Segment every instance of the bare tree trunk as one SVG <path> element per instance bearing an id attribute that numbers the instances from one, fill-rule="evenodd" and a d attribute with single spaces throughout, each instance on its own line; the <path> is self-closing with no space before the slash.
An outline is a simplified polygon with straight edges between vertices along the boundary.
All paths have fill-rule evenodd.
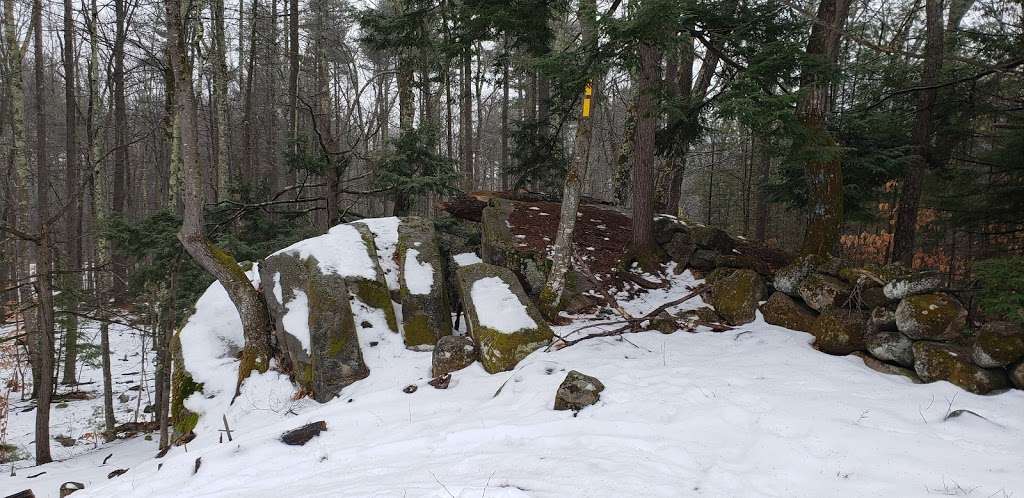
<path id="1" fill-rule="evenodd" d="M 646 269 L 654 268 L 656 257 L 653 230 L 654 202 L 656 176 L 654 154 L 654 144 L 657 119 L 653 93 L 659 82 L 661 57 L 657 48 L 651 44 L 642 42 L 638 50 L 640 62 L 637 93 L 635 141 L 633 148 L 632 177 L 632 252 L 637 261 Z"/>
<path id="2" fill-rule="evenodd" d="M 926 0 L 926 34 L 924 67 L 920 86 L 926 88 L 918 94 L 918 102 L 912 134 L 915 153 L 911 158 L 901 190 L 896 215 L 890 260 L 911 267 L 913 263 L 919 206 L 925 173 L 932 158 L 932 148 L 930 144 L 933 125 L 933 107 L 936 103 L 937 89 L 932 88 L 938 81 L 942 67 L 945 43 L 943 28 L 943 0 Z"/>
<path id="3" fill-rule="evenodd" d="M 508 53 L 503 57 L 502 72 L 502 89 L 501 122 L 500 159 L 501 177 L 501 186 L 502 190 L 507 190 L 510 188 L 509 161 L 509 94 L 510 85 L 509 78 L 509 66 Z"/>
<path id="4" fill-rule="evenodd" d="M 555 241 L 552 247 L 552 265 L 544 287 L 540 294 L 540 304 L 542 311 L 549 320 L 555 319 L 559 311 L 568 271 L 570 267 L 574 250 L 573 238 L 579 205 L 587 180 L 593 129 L 592 115 L 595 109 L 594 79 L 586 84 L 583 95 L 580 118 L 577 126 L 573 157 L 566 175 L 560 209 L 560 219 Z M 579 0 L 579 18 L 581 22 L 583 53 L 595 53 L 597 48 L 596 0 Z M 601 75 L 591 74 L 599 83 Z"/>
<path id="5" fill-rule="evenodd" d="M 755 147 L 758 159 L 758 187 L 755 211 L 755 238 L 759 241 L 765 241 L 767 238 L 768 216 L 768 195 L 767 191 L 770 175 L 771 158 L 769 149 L 767 139 L 763 137 L 757 137 Z"/>
<path id="6" fill-rule="evenodd" d="M 202 171 L 198 151 L 198 140 L 196 106 L 192 83 L 192 63 L 188 55 L 188 41 L 182 37 L 187 23 L 192 23 L 199 14 L 192 9 L 182 10 L 181 0 L 165 0 L 165 11 L 168 33 L 167 49 L 175 83 L 175 100 L 180 123 L 183 179 L 183 218 L 177 237 L 186 250 L 198 264 L 221 283 L 238 311 L 242 323 L 245 342 L 239 368 L 238 389 L 252 371 L 265 372 L 269 366 L 271 353 L 269 339 L 273 327 L 265 301 L 233 257 L 206 238 L 204 230 Z"/>
<path id="7" fill-rule="evenodd" d="M 229 186 L 230 170 L 228 120 L 228 91 L 229 77 L 227 63 L 227 49 L 225 37 L 225 0 L 212 0 L 211 6 L 213 11 L 215 56 L 213 72 L 214 81 L 213 85 L 216 110 L 216 134 L 217 148 L 216 152 L 217 180 L 217 200 L 222 201 L 230 198 Z M 292 102 L 291 110 L 293 114 L 297 112 L 296 104 Z"/>
<path id="8" fill-rule="evenodd" d="M 460 102 L 460 145 L 462 157 L 463 181 L 463 189 L 467 192 L 473 190 L 476 181 L 474 167 L 473 149 L 472 108 L 472 69 L 471 46 L 467 44 L 463 47 L 462 60 L 461 89 Z"/>
<path id="9" fill-rule="evenodd" d="M 843 219 L 843 177 L 838 148 L 826 126 L 831 107 L 831 69 L 836 63 L 840 49 L 839 38 L 850 9 L 850 0 L 821 0 L 806 51 L 807 55 L 819 67 L 805 68 L 801 75 L 801 84 L 804 90 L 797 104 L 797 115 L 804 127 L 806 136 L 797 145 L 802 156 L 806 157 L 805 176 L 808 186 L 808 207 L 807 220 L 801 253 L 823 255 L 831 253 L 837 244 Z"/>
<path id="10" fill-rule="evenodd" d="M 51 285 L 52 271 L 52 248 L 50 242 L 49 211 L 49 192 L 50 188 L 49 161 L 47 150 L 47 116 L 44 108 L 45 96 L 44 80 L 45 74 L 42 22 L 42 0 L 32 0 L 32 23 L 34 27 L 34 59 L 36 131 L 36 161 L 37 221 L 38 239 L 36 243 L 37 275 L 37 321 L 36 328 L 39 368 L 40 372 L 35 423 L 35 457 L 37 466 L 51 461 L 49 424 L 53 384 L 53 339 L 54 317 L 53 292 Z"/>
<path id="11" fill-rule="evenodd" d="M 65 287 L 71 298 L 65 305 L 71 312 L 65 320 L 65 360 L 62 379 L 63 384 L 72 385 L 77 383 L 76 376 L 78 320 L 76 315 L 81 279 L 80 271 L 82 264 L 81 250 L 82 232 L 79 154 L 77 131 L 76 73 L 77 67 L 75 48 L 75 33 L 73 12 L 71 0 L 64 0 L 64 45 L 63 62 L 65 77 L 66 152 L 65 201 L 71 204 L 67 209 L 67 262 L 70 271 L 65 278 Z"/>
<path id="12" fill-rule="evenodd" d="M 103 384 L 104 424 L 104 428 L 108 438 L 112 438 L 116 422 L 113 405 L 111 362 L 111 354 L 109 338 L 109 323 L 105 321 L 101 321 L 100 326 L 101 353 Z"/>

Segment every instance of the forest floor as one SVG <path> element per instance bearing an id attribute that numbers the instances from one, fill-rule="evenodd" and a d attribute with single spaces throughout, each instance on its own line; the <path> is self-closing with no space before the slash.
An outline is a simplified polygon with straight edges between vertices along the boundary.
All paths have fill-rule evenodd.
<path id="1" fill-rule="evenodd" d="M 87 485 L 76 497 L 275 496 L 501 497 L 746 496 L 811 497 L 834 496 L 1024 496 L 1024 390 L 983 397 L 967 393 L 945 382 L 922 385 L 871 371 L 858 358 L 830 356 L 811 349 L 811 335 L 766 324 L 759 315 L 756 322 L 717 334 L 704 329 L 667 335 L 651 332 L 588 340 L 557 351 L 538 350 L 511 372 L 489 375 L 477 363 L 454 374 L 446 391 L 428 386 L 431 354 L 404 349 L 400 336 L 377 326 L 358 330 L 370 376 L 346 388 L 342 396 L 326 404 L 291 399 L 294 389 L 285 377 L 272 372 L 249 379 L 236 403 L 212 390 L 195 440 L 156 459 L 156 442 L 137 438 L 95 447 L 81 443 L 67 450 L 55 444 L 55 456 L 62 461 L 35 468 L 27 461 L 17 462 L 17 476 L 0 476 L 0 495 L 31 487 L 38 496 L 56 496 L 61 481 L 80 481 Z M 570 369 L 596 376 L 606 387 L 598 404 L 574 413 L 552 410 L 556 388 Z M 83 434 L 96 428 L 99 400 L 87 400 L 54 410 L 54 433 Z M 700 282 L 686 272 L 673 278 L 670 287 L 622 300 L 623 307 L 636 316 L 678 297 Z M 126 329 L 111 329 L 116 358 L 115 378 L 137 379 L 140 344 Z M 8 441 L 31 451 L 33 412 L 17 401 L 11 409 Z M 282 444 L 281 433 L 323 419 L 328 429 L 302 447 Z M 205 317 L 222 316 L 232 310 L 223 291 L 205 295 L 196 306 Z M 614 317 L 577 316 L 572 324 L 555 328 L 563 337 L 583 325 Z M 132 420 L 136 400 L 118 407 L 119 421 Z M 221 440 L 222 416 L 230 420 L 233 441 Z M 701 307 L 698 297 L 675 309 Z M 108 472 L 130 467 L 126 474 L 108 479 Z M 215 366 L 230 376 L 231 363 Z M 94 378 L 87 368 L 82 380 Z"/>

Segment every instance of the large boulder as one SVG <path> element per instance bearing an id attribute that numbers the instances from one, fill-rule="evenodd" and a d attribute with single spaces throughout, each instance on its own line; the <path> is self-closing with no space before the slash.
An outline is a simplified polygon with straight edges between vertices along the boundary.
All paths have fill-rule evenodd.
<path id="1" fill-rule="evenodd" d="M 478 359 L 476 347 L 471 337 L 447 335 L 439 338 L 433 350 L 432 357 L 432 377 L 438 377 L 465 368 Z"/>
<path id="2" fill-rule="evenodd" d="M 511 370 L 521 360 L 535 350 L 549 343 L 553 336 L 553 332 L 543 319 L 535 305 L 530 301 L 515 275 L 506 268 L 484 263 L 478 263 L 459 268 L 456 272 L 456 279 L 471 335 L 477 344 L 480 360 L 486 371 L 493 373 Z"/>
<path id="3" fill-rule="evenodd" d="M 936 293 L 930 294 L 911 295 L 901 300 L 896 311 L 896 321 L 898 330 L 913 340 L 937 340 L 944 341 L 956 339 L 961 335 L 966 324 L 967 311 L 960 302 L 947 294 Z"/>
<path id="4" fill-rule="evenodd" d="M 874 330 L 865 335 L 865 341 L 866 348 L 875 358 L 900 365 L 904 367 L 912 367 L 914 362 L 913 351 L 913 342 L 908 338 L 899 332 L 882 330 Z"/>
<path id="5" fill-rule="evenodd" d="M 1024 328 L 1019 324 L 1011 322 L 989 322 L 981 326 L 977 334 L 973 349 L 972 358 L 978 365 L 987 368 L 995 368 L 1006 367 L 1024 358 Z"/>
<path id="6" fill-rule="evenodd" d="M 971 360 L 971 352 L 969 348 L 950 344 L 925 341 L 919 341 L 914 344 L 914 368 L 919 377 L 925 382 L 948 381 L 964 389 L 977 394 L 984 394 L 1009 387 L 1009 381 L 1005 372 L 1000 369 L 985 369 L 974 364 Z"/>
<path id="7" fill-rule="evenodd" d="M 865 349 L 864 337 L 867 327 L 867 320 L 862 312 L 842 309 L 829 308 L 819 315 L 813 326 L 812 333 L 815 337 L 814 346 L 820 351 L 835 355 L 846 355 L 856 351 Z"/>
<path id="8" fill-rule="evenodd" d="M 692 240 L 688 232 L 684 230 L 678 230 L 671 233 L 671 238 L 660 245 L 670 259 L 676 263 L 675 270 L 676 273 L 681 273 L 689 266 L 691 258 L 696 250 L 697 246 Z"/>
<path id="9" fill-rule="evenodd" d="M 752 322 L 755 318 L 755 311 L 764 294 L 764 283 L 760 275 L 753 270 L 720 268 L 708 276 L 706 280 L 709 285 L 709 289 L 705 294 L 705 299 L 726 322 L 731 325 L 740 325 Z"/>
<path id="10" fill-rule="evenodd" d="M 387 286 L 378 263 L 371 233 L 365 228 L 339 224 L 326 234 L 299 242 L 269 256 L 260 267 L 262 287 L 270 312 L 276 323 L 277 341 L 298 383 L 311 392 L 317 401 L 326 402 L 335 396 L 346 386 L 367 376 L 369 371 L 363 360 L 357 337 L 356 320 L 363 321 L 370 319 L 383 323 L 394 332 L 397 328 Z M 353 314 L 353 303 L 357 305 L 369 315 L 357 317 Z"/>
<path id="11" fill-rule="evenodd" d="M 691 240 L 700 248 L 714 251 L 720 253 L 729 253 L 737 247 L 737 243 L 726 231 L 716 228 L 697 223 L 687 225 Z"/>
<path id="12" fill-rule="evenodd" d="M 934 272 L 918 272 L 893 277 L 884 285 L 883 290 L 885 297 L 891 300 L 899 300 L 912 295 L 930 293 L 934 292 L 940 288 L 942 284 L 942 279 L 940 275 Z"/>
<path id="13" fill-rule="evenodd" d="M 800 302 L 781 292 L 774 292 L 764 304 L 759 308 L 766 322 L 771 324 L 798 331 L 811 332 L 815 321 L 817 317 L 816 313 L 808 308 Z"/>
<path id="14" fill-rule="evenodd" d="M 554 410 L 572 410 L 577 411 L 587 406 L 595 404 L 600 398 L 600 394 L 606 387 L 597 379 L 574 370 L 571 370 L 567 375 L 557 390 L 554 406 Z"/>
<path id="15" fill-rule="evenodd" d="M 820 312 L 831 308 L 844 306 L 850 298 L 851 286 L 838 278 L 818 273 L 812 273 L 801 281 L 797 289 L 799 295 L 809 307 Z"/>
<path id="16" fill-rule="evenodd" d="M 439 249 L 433 224 L 428 220 L 418 217 L 403 218 L 398 230 L 399 237 L 397 255 L 399 265 L 400 299 L 402 306 L 403 337 L 406 347 L 413 349 L 430 349 L 437 343 L 438 339 L 452 334 L 451 318 L 444 278 L 444 260 Z"/>

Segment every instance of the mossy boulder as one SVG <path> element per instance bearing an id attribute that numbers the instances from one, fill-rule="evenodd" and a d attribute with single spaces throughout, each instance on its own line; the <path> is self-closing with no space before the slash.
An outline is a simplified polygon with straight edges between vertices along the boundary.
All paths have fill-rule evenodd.
<path id="1" fill-rule="evenodd" d="M 371 307 L 358 294 L 359 284 L 333 272 L 323 272 L 314 256 L 303 258 L 299 255 L 285 252 L 272 255 L 260 266 L 264 294 L 272 316 L 275 320 L 279 346 L 284 353 L 286 362 L 296 381 L 311 393 L 316 401 L 325 402 L 334 397 L 346 386 L 369 375 L 368 367 L 364 363 L 356 332 L 356 325 L 350 301 L 354 297 Z M 383 296 L 390 302 L 385 284 Z"/>
<path id="2" fill-rule="evenodd" d="M 867 321 L 865 315 L 861 312 L 852 310 L 829 308 L 820 314 L 813 325 L 812 333 L 815 337 L 814 346 L 820 351 L 835 355 L 846 355 L 856 351 L 865 349 L 864 337 L 867 329 Z"/>
<path id="3" fill-rule="evenodd" d="M 447 335 L 439 338 L 433 350 L 432 357 L 432 377 L 438 377 L 462 369 L 472 364 L 477 358 L 477 349 L 471 337 Z"/>
<path id="4" fill-rule="evenodd" d="M 946 341 L 958 338 L 962 333 L 966 325 L 967 311 L 961 303 L 950 295 L 942 293 L 913 295 L 902 299 L 897 308 L 896 313 L 897 329 L 908 337 L 915 340 L 937 340 Z"/>
<path id="5" fill-rule="evenodd" d="M 891 300 L 899 300 L 912 295 L 932 293 L 941 288 L 942 282 L 942 276 L 935 272 L 919 272 L 909 273 L 901 275 L 892 275 L 883 288 L 884 295 Z"/>
<path id="6" fill-rule="evenodd" d="M 675 272 L 680 273 L 688 267 L 691 259 L 697 246 L 692 240 L 688 231 L 683 230 L 679 230 L 672 233 L 670 239 L 661 245 L 663 249 L 670 259 L 676 263 Z"/>
<path id="7" fill-rule="evenodd" d="M 924 382 L 948 381 L 968 391 L 978 394 L 986 394 L 993 391 L 1007 388 L 1010 384 L 1005 371 L 998 369 L 986 369 L 978 366 L 971 361 L 971 352 L 969 348 L 951 344 L 926 341 L 919 341 L 914 344 L 914 370 Z"/>
<path id="8" fill-rule="evenodd" d="M 546 254 L 520 242 L 511 231 L 509 219 L 515 209 L 515 201 L 494 197 L 482 211 L 481 220 L 482 239 L 481 248 L 481 258 L 486 263 L 507 268 L 513 271 L 529 296 L 536 298 L 543 288 L 550 263 Z"/>
<path id="9" fill-rule="evenodd" d="M 820 312 L 835 307 L 841 307 L 847 304 L 850 298 L 851 286 L 845 282 L 835 277 L 818 273 L 812 273 L 801 281 L 798 287 L 798 294 L 810 308 Z"/>
<path id="10" fill-rule="evenodd" d="M 781 292 L 774 292 L 764 304 L 759 308 L 766 322 L 789 329 L 806 332 L 811 332 L 818 315 L 800 302 Z"/>
<path id="11" fill-rule="evenodd" d="M 916 384 L 923 383 L 914 370 L 884 362 L 862 351 L 857 351 L 850 354 L 861 359 L 868 368 L 887 375 L 896 375 L 904 377 Z"/>
<path id="12" fill-rule="evenodd" d="M 349 283 L 350 291 L 363 303 L 384 313 L 388 327 L 393 332 L 397 333 L 399 329 L 390 291 L 380 263 L 380 256 L 376 250 L 375 237 L 372 231 L 366 226 L 360 223 L 351 224 L 359 233 L 362 240 L 363 248 L 369 256 L 372 264 L 374 274 L 372 278 L 365 276 L 347 276 L 346 279 Z M 337 249 L 345 252 L 346 248 L 338 248 Z"/>
<path id="13" fill-rule="evenodd" d="M 704 296 L 705 301 L 713 307 L 718 315 L 731 325 L 742 325 L 753 321 L 758 304 L 765 292 L 764 282 L 759 274 L 753 270 L 720 268 L 708 275 L 706 282 L 710 285 Z"/>
<path id="14" fill-rule="evenodd" d="M 557 389 L 554 405 L 554 410 L 571 410 L 578 411 L 597 402 L 600 398 L 600 394 L 606 387 L 597 379 L 574 370 L 571 370 Z"/>
<path id="15" fill-rule="evenodd" d="M 1019 324 L 1011 322 L 990 322 L 982 325 L 978 331 L 973 348 L 972 358 L 978 365 L 987 368 L 997 368 L 1009 366 L 1024 358 L 1024 328 Z"/>
<path id="16" fill-rule="evenodd" d="M 451 314 L 448 302 L 444 276 L 444 262 L 439 248 L 433 224 L 428 220 L 418 217 L 408 217 L 403 219 L 398 229 L 399 234 L 397 254 L 399 270 L 400 300 L 402 305 L 403 337 L 406 347 L 413 349 L 428 349 L 433 347 L 441 337 L 452 335 Z"/>
<path id="17" fill-rule="evenodd" d="M 539 311 L 529 298 L 516 277 L 509 269 L 485 263 L 478 263 L 459 268 L 456 272 L 456 279 L 471 335 L 477 345 L 481 365 L 490 373 L 512 370 L 518 362 L 537 349 L 548 344 L 553 337 L 553 332 L 543 319 Z M 473 294 L 487 299 L 487 302 L 477 302 Z M 512 317 L 505 324 L 505 317 Z"/>
<path id="18" fill-rule="evenodd" d="M 898 329 L 896 324 L 895 307 L 891 306 L 880 306 L 872 309 L 870 316 L 870 325 L 873 330 L 897 331 Z"/>
<path id="19" fill-rule="evenodd" d="M 835 276 L 844 265 L 840 259 L 815 255 L 807 255 L 795 259 L 791 263 L 776 270 L 773 279 L 773 285 L 775 289 L 794 297 L 800 297 L 799 288 L 802 281 L 813 273 L 820 273 Z"/>
<path id="20" fill-rule="evenodd" d="M 726 232 L 720 229 L 700 224 L 692 224 L 687 227 L 692 241 L 697 247 L 714 251 L 720 253 L 729 253 L 738 246 L 737 242 Z"/>
<path id="21" fill-rule="evenodd" d="M 709 271 L 715 269 L 718 265 L 719 253 L 713 250 L 698 248 L 697 247 L 690 257 L 688 265 L 691 268 L 702 271 Z"/>
<path id="22" fill-rule="evenodd" d="M 173 434 L 171 439 L 176 440 L 192 432 L 197 425 L 199 416 L 185 407 L 184 403 L 193 393 L 202 393 L 203 385 L 195 382 L 185 367 L 181 347 L 179 333 L 175 333 L 171 340 L 171 356 L 172 360 L 170 416 Z"/>
<path id="23" fill-rule="evenodd" d="M 904 367 L 912 367 L 914 362 L 913 351 L 913 342 L 907 337 L 899 332 L 894 331 L 874 330 L 865 335 L 865 344 L 867 349 L 875 358 L 900 365 Z"/>

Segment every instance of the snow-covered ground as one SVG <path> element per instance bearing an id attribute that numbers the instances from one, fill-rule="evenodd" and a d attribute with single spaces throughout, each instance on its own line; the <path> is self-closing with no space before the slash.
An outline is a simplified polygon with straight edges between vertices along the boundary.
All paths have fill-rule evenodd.
<path id="1" fill-rule="evenodd" d="M 447 391 L 429 387 L 430 353 L 411 351 L 378 319 L 358 333 L 371 376 L 346 388 L 341 397 L 323 406 L 307 399 L 292 400 L 293 387 L 274 372 L 251 379 L 234 405 L 228 405 L 221 394 L 206 403 L 198 439 L 155 460 L 155 443 L 138 439 L 107 446 L 43 468 L 19 468 L 17 477 L 0 477 L 0 491 L 12 492 L 32 486 L 38 496 L 56 496 L 59 481 L 84 481 L 88 489 L 73 496 L 169 497 L 174 496 L 486 497 L 767 496 L 790 497 L 858 496 L 1024 496 L 1024 390 L 979 397 L 944 382 L 921 386 L 867 369 L 858 358 L 828 356 L 810 348 L 811 336 L 769 325 L 759 319 L 753 323 L 725 333 L 639 333 L 621 338 L 592 339 L 555 352 L 536 351 L 511 372 L 488 376 L 477 363 L 454 374 Z M 606 387 L 599 403 L 574 414 L 551 410 L 557 386 L 571 369 L 599 378 Z M 636 315 L 681 295 L 697 282 L 686 272 L 666 288 L 625 303 Z M 286 446 L 278 440 L 282 432 L 322 419 L 329 429 L 302 447 Z M 212 316 L 231 308 L 222 292 L 199 304 Z M 31 438 L 28 414 L 18 414 L 10 437 Z M 219 443 L 222 414 L 230 421 L 234 441 Z M 563 336 L 593 317 L 579 317 L 575 324 L 555 328 Z M 987 419 L 967 415 L 943 420 L 957 409 L 968 409 Z M 131 467 L 124 475 L 106 480 L 109 470 Z M 99 463 L 109 452 L 116 455 L 103 467 Z M 682 306 L 692 308 L 702 304 L 696 298 Z M 411 384 L 419 388 L 409 395 L 402 390 Z M 26 476 L 44 471 L 48 473 L 33 480 Z M 138 348 L 122 340 L 117 347 Z"/>

